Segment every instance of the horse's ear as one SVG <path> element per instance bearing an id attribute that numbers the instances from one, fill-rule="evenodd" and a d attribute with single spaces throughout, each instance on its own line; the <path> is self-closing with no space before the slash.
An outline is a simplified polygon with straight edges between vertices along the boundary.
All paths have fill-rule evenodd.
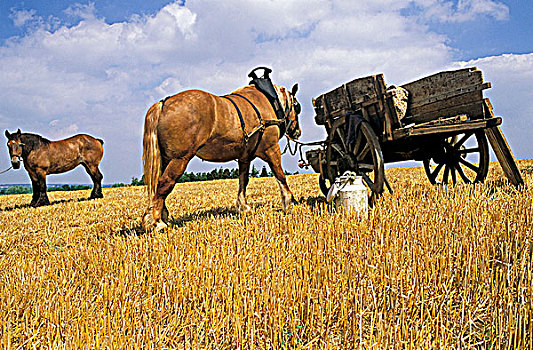
<path id="1" fill-rule="evenodd" d="M 21 135 L 21 131 L 20 128 L 19 128 L 16 133 L 19 137 Z"/>
<path id="2" fill-rule="evenodd" d="M 9 139 L 11 135 L 8 130 L 5 130 L 5 136 Z"/>
<path id="3" fill-rule="evenodd" d="M 293 85 L 291 92 L 291 93 L 294 97 L 295 95 L 298 90 L 298 83 L 297 83 Z"/>

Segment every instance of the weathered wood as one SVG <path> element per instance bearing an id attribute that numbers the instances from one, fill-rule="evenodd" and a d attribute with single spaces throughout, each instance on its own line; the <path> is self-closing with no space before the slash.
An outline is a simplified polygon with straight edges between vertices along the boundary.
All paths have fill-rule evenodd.
<path id="1" fill-rule="evenodd" d="M 315 113 L 315 121 L 320 125 L 327 124 L 329 119 L 334 119 L 345 116 L 348 113 L 358 111 L 375 127 L 379 137 L 388 140 L 393 140 L 393 130 L 401 126 L 399 120 L 396 110 L 393 105 L 392 94 L 387 92 L 387 88 L 382 74 L 378 74 L 352 80 L 314 99 Z"/>
<path id="2" fill-rule="evenodd" d="M 407 112 L 411 112 L 410 121 L 418 124 L 441 118 L 445 118 L 459 114 L 466 114 L 471 119 L 478 119 L 483 118 L 484 114 L 483 105 L 483 97 L 481 93 L 477 92 L 478 96 L 457 96 L 446 101 L 436 102 L 436 103 L 411 110 Z"/>
<path id="3" fill-rule="evenodd" d="M 408 90 L 412 98 L 411 102 L 415 104 L 422 100 L 430 98 L 433 96 L 438 96 L 463 87 L 469 87 L 483 84 L 482 72 L 475 67 L 468 68 L 457 70 L 440 72 L 420 79 L 403 85 L 401 86 Z"/>
<path id="4" fill-rule="evenodd" d="M 499 126 L 485 129 L 485 132 L 493 150 L 501 166 L 504 173 L 511 183 L 512 184 L 517 187 L 525 184 L 524 183 L 521 174 L 516 164 L 515 159 L 509 146 Z M 488 120 L 495 118 L 492 110 L 492 106 L 487 97 L 484 104 L 486 113 L 491 119 L 486 119 Z"/>
<path id="5" fill-rule="evenodd" d="M 383 74 L 379 74 L 366 77 L 355 79 L 345 84 L 344 85 L 350 101 L 352 108 L 360 108 L 357 106 L 367 100 L 371 99 L 378 98 L 385 93 L 386 86 L 384 80 Z"/>
<path id="6" fill-rule="evenodd" d="M 450 124 L 439 125 L 437 121 L 435 125 L 427 126 L 416 126 L 394 130 L 394 139 L 396 140 L 407 137 L 426 135 L 451 133 L 458 134 L 467 131 L 471 131 L 488 128 L 496 127 L 502 123 L 502 119 L 498 117 L 490 119 L 484 119 L 469 121 L 460 121 Z"/>
<path id="7" fill-rule="evenodd" d="M 327 118 L 336 118 L 368 106 L 381 103 L 386 90 L 386 85 L 382 74 L 355 79 L 340 86 L 314 99 L 315 114 L 316 112 L 315 120 L 319 124 L 323 124 Z M 368 113 L 370 118 L 376 118 L 382 121 L 386 117 L 382 114 L 376 115 Z M 379 110 L 383 111 L 383 107 Z"/>
<path id="8" fill-rule="evenodd" d="M 424 99 L 417 99 L 411 102 L 411 108 L 416 108 L 428 104 L 446 100 L 452 97 L 478 91 L 487 89 L 491 87 L 491 83 L 489 82 L 471 86 L 463 87 L 458 88 L 454 90 L 448 91 L 439 95 L 435 95 Z M 476 94 L 472 95 L 476 97 Z"/>
<path id="9" fill-rule="evenodd" d="M 435 119 L 449 117 L 458 114 L 466 114 L 472 119 L 483 118 L 483 95 L 482 90 L 486 89 L 490 87 L 490 83 L 483 83 L 482 73 L 474 67 L 453 71 L 446 71 L 435 74 L 401 86 L 410 92 L 410 100 L 407 113 L 410 115 L 409 121 L 416 123 L 423 123 Z"/>

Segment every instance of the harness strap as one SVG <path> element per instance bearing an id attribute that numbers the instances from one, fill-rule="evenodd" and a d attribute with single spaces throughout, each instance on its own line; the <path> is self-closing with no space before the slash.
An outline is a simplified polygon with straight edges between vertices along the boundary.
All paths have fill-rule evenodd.
<path id="1" fill-rule="evenodd" d="M 259 136 L 257 141 L 253 149 L 250 153 L 248 158 L 251 162 L 258 148 L 262 138 L 266 125 L 263 121 L 260 113 L 257 107 L 246 97 L 237 93 L 233 93 L 229 95 L 221 96 L 231 101 L 238 113 L 243 131 L 244 139 L 246 144 L 251 136 L 257 132 L 259 132 Z M 246 133 L 244 120 L 240 111 L 236 103 L 228 96 L 232 95 L 237 96 L 247 101 L 249 105 L 253 108 L 259 120 L 259 125 L 254 128 L 250 133 Z"/>
<path id="2" fill-rule="evenodd" d="M 278 119 L 276 120 L 266 120 L 265 122 L 265 126 L 269 126 L 273 125 L 276 126 L 280 126 L 286 123 L 284 122 L 286 121 Z"/>
<path id="3" fill-rule="evenodd" d="M 289 121 L 287 124 L 288 116 L 292 110 L 292 106 L 289 107 L 288 101 L 286 101 L 286 109 L 288 112 L 283 119 L 267 120 L 263 121 L 259 111 L 253 103 L 249 99 L 242 95 L 237 93 L 233 93 L 229 95 L 235 95 L 240 97 L 247 101 L 252 107 L 258 116 L 261 125 L 257 127 L 251 132 L 247 135 L 250 136 L 257 131 L 263 128 L 270 126 L 276 126 L 280 127 L 281 131 L 281 135 L 284 135 L 285 129 L 289 128 L 293 121 Z"/>
<path id="4" fill-rule="evenodd" d="M 231 95 L 239 96 L 240 97 L 247 101 L 249 103 L 256 113 L 261 124 L 262 124 L 262 118 L 260 113 L 256 106 L 246 97 L 240 94 L 236 93 L 232 93 Z"/>
<path id="5" fill-rule="evenodd" d="M 231 102 L 235 108 L 238 114 L 241 126 L 243 132 L 243 136 L 245 141 L 245 143 L 247 143 L 249 138 L 248 134 L 246 132 L 245 127 L 245 123 L 241 112 L 234 100 L 230 98 L 229 95 L 224 95 L 226 96 L 220 96 L 224 98 L 225 98 Z"/>

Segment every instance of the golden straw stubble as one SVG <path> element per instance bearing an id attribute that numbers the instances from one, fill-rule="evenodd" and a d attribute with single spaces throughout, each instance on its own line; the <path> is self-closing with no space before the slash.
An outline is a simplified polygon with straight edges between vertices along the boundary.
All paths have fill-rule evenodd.
<path id="1" fill-rule="evenodd" d="M 316 175 L 289 176 L 289 183 L 298 202 L 289 213 L 283 213 L 274 178 L 252 178 L 247 198 L 254 211 L 242 215 L 235 212 L 236 179 L 178 184 L 167 201 L 173 224 L 164 233 L 143 232 L 140 227 L 146 199 L 144 187 L 105 189 L 104 199 L 85 201 L 88 191 L 50 193 L 52 205 L 38 208 L 16 207 L 30 201 L 30 195 L 0 196 L 0 348 L 9 349 L 41 347 L 62 349 L 81 348 L 263 349 L 384 348 L 532 348 L 532 219 L 531 160 L 518 163 L 528 187 L 519 191 L 508 185 L 495 162 L 485 184 L 449 186 L 431 186 L 420 168 L 399 168 L 386 170 L 395 194 L 385 194 L 365 219 L 355 214 L 334 214 L 319 192 Z"/>

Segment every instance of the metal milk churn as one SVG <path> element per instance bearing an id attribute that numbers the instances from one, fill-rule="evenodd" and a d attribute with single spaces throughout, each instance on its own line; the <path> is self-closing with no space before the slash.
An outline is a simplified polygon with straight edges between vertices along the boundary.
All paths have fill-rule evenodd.
<path id="1" fill-rule="evenodd" d="M 368 200 L 367 189 L 363 182 L 362 177 L 357 175 L 353 172 L 345 172 L 342 176 L 338 177 L 330 189 L 326 198 L 328 203 L 334 201 L 335 210 L 338 212 L 357 213 L 364 217 L 368 217 Z"/>

